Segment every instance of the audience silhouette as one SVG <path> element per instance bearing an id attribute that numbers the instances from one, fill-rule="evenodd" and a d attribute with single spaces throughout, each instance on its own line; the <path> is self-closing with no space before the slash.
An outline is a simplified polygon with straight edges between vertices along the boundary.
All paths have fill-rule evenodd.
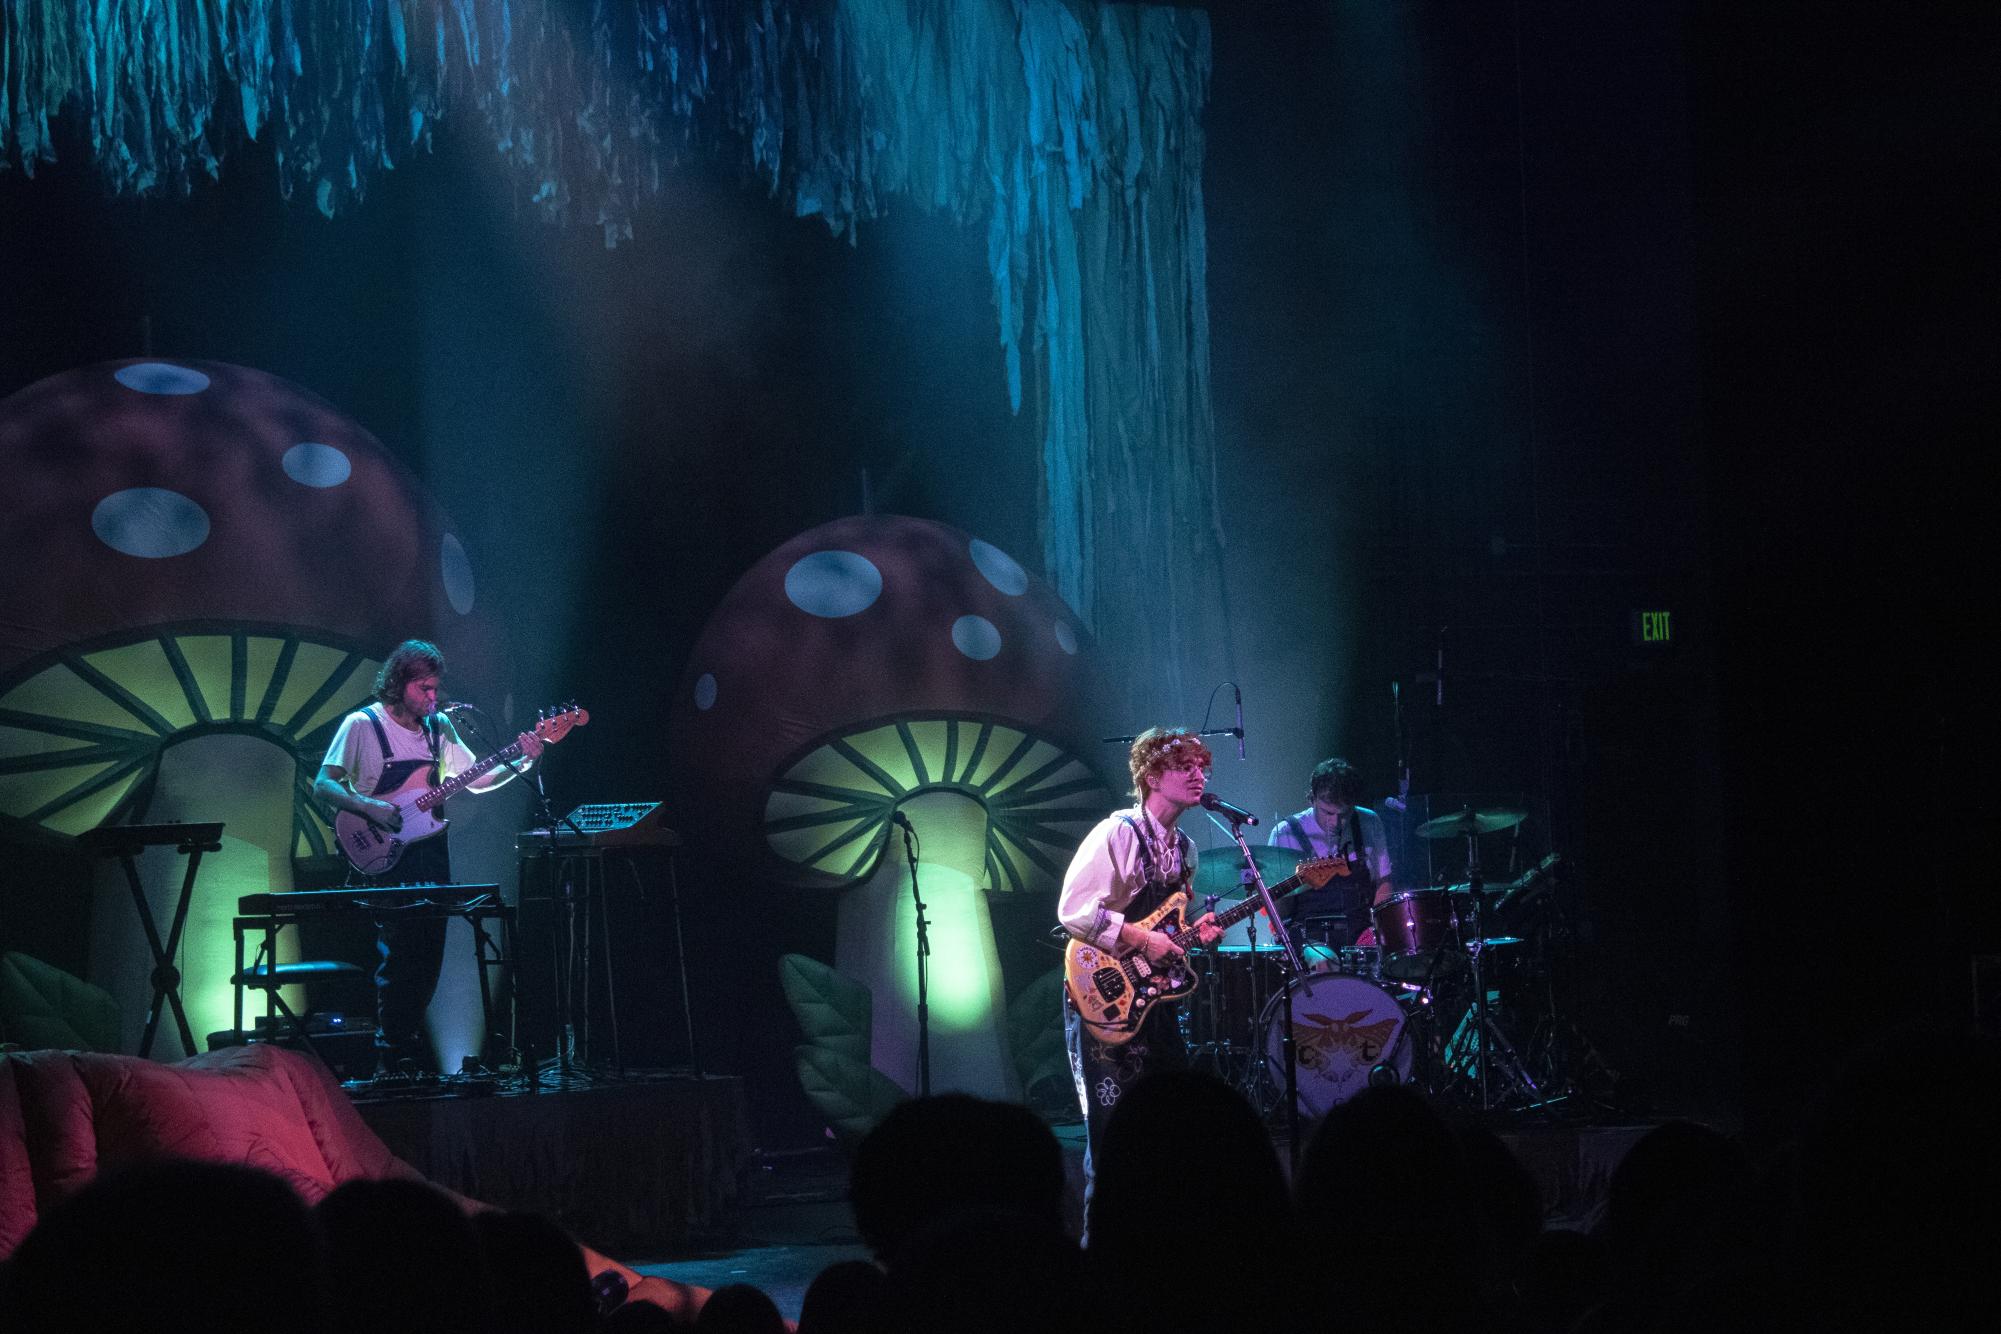
<path id="1" fill-rule="evenodd" d="M 1091 1280 L 1102 1317 L 1116 1328 L 1207 1331 L 1252 1318 L 1286 1328 L 1295 1312 L 1274 1306 L 1286 1295 L 1273 1281 L 1292 1283 L 1304 1255 L 1282 1167 L 1261 1118 L 1240 1094 L 1210 1074 L 1173 1069 L 1152 1072 L 1131 1086 L 1108 1117 L 1097 1157 L 1088 1246 Z M 1162 1298 L 1161 1274 L 1170 1261 L 1185 1261 L 1203 1281 L 1174 1285 L 1172 1297 Z"/>
<path id="2" fill-rule="evenodd" d="M 1736 1139 L 1695 1122 L 1666 1122 L 1641 1137 L 1612 1173 L 1596 1227 L 1546 1230 L 1537 1183 L 1492 1129 L 1453 1122 L 1412 1087 L 1369 1088 L 1331 1111 L 1309 1135 L 1290 1189 L 1263 1116 L 1227 1084 L 1191 1070 L 1158 1071 L 1128 1089 L 1103 1134 L 1088 1249 L 1066 1232 L 1062 1154 L 1054 1134 L 1026 1109 L 954 1093 L 902 1103 L 855 1149 L 850 1195 L 857 1228 L 876 1259 L 830 1265 L 805 1292 L 798 1334 L 980 1334 L 1336 1328 L 1361 1334 L 1726 1334 L 1790 1326 L 1845 1332 L 1965 1328 L 1971 1299 L 2001 1257 L 2001 1162 L 1989 1124 L 2001 1100 L 2001 1050 L 1942 1036 L 1863 1050 L 1814 1105 L 1797 1138 L 1758 1160 Z M 476 1212 L 418 1180 L 349 1181 L 308 1210 L 289 1182 L 247 1167 L 165 1160 L 109 1170 L 52 1208 L 0 1269 L 0 1330 L 146 1332 L 172 1328 L 290 1334 L 648 1334 L 690 1326 L 642 1301 L 599 1315 L 581 1251 L 552 1221 L 527 1214 Z M 777 1334 L 788 1325 L 764 1291 L 740 1284 L 715 1291 L 690 1323 L 705 1334 Z"/>
<path id="3" fill-rule="evenodd" d="M 385 1334 L 476 1334 L 493 1326 L 493 1295 L 475 1226 L 453 1200 L 424 1182 L 408 1180 L 357 1180 L 344 1183 L 325 1197 L 315 1209 L 325 1238 L 332 1283 L 331 1309 L 336 1329 Z"/>
<path id="4" fill-rule="evenodd" d="M 1060 1147 L 1050 1129 L 1025 1108 L 958 1093 L 900 1103 L 858 1144 L 852 1165 L 850 1193 L 857 1229 L 877 1259 L 893 1270 L 898 1251 L 924 1228 L 964 1208 L 1015 1211 L 1060 1232 L 1063 1226 L 1064 1175 Z"/>
<path id="5" fill-rule="evenodd" d="M 314 1219 L 291 1186 L 274 1176 L 245 1167 L 193 1161 L 159 1161 L 109 1170 L 46 1213 L 13 1255 L 0 1304 L 0 1329 L 26 1334 L 57 1330 L 118 1334 L 189 1328 L 220 1334 L 266 1334 L 276 1328 L 308 1334 L 340 1329 L 328 1319 L 326 1257 Z"/>

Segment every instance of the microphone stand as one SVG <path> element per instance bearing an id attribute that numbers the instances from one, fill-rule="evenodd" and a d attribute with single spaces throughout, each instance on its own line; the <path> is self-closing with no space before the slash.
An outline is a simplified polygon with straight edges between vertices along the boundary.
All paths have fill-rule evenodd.
<path id="1" fill-rule="evenodd" d="M 1230 737 L 1242 740 L 1245 734 L 1239 726 L 1230 728 L 1204 729 L 1188 734 L 1197 737 Z M 1137 740 L 1141 733 L 1101 737 L 1100 742 L 1104 744 L 1129 744 Z"/>
<path id="2" fill-rule="evenodd" d="M 917 873 L 918 859 L 914 844 L 912 826 L 900 811 L 892 818 L 900 826 L 911 877 L 916 918 L 917 968 L 918 1081 L 918 1097 L 930 1096 L 930 1067 L 928 1001 L 928 957 L 930 953 L 926 907 L 921 897 Z"/>
<path id="3" fill-rule="evenodd" d="M 1294 1023 L 1291 981 L 1304 975 L 1305 969 L 1301 952 L 1280 917 L 1276 903 L 1264 881 L 1250 848 L 1241 831 L 1243 822 L 1232 818 L 1226 822 L 1204 808 L 1211 820 L 1237 844 L 1248 873 L 1248 883 L 1253 886 L 1269 921 L 1273 941 L 1280 946 L 1289 975 L 1282 993 L 1282 1048 L 1284 1055 L 1284 1087 L 1291 1168 L 1296 1176 L 1301 1149 L 1297 1085 L 1297 1056 L 1294 1038 Z"/>
<path id="4" fill-rule="evenodd" d="M 563 909 L 566 958 L 556 996 L 558 1015 L 556 1066 L 557 1087 L 566 1089 L 575 1070 L 575 974 L 577 955 L 577 897 L 572 857 L 557 858 L 556 835 L 558 824 L 567 826 L 589 849 L 587 833 L 567 816 L 557 817 L 548 801 L 541 764 L 524 770 L 514 760 L 502 759 L 501 765 L 527 782 L 534 794 L 537 827 L 547 831 L 540 854 L 552 884 L 560 879 Z M 464 712 L 483 748 L 495 750 L 489 728 L 492 722 L 478 706 L 463 702 L 450 706 L 448 713 Z M 615 1053 L 620 1050 L 613 983 L 610 967 L 608 926 L 607 922 L 606 975 Z M 532 1051 L 522 1056 L 521 1065 L 531 1091 L 541 1089 L 540 1070 L 532 1058 Z M 584 947 L 585 1003 L 588 1007 L 589 971 L 589 926 L 586 918 Z M 587 914 L 591 875 L 587 866 L 584 894 Z M 588 1012 L 585 1041 L 588 1047 Z"/>

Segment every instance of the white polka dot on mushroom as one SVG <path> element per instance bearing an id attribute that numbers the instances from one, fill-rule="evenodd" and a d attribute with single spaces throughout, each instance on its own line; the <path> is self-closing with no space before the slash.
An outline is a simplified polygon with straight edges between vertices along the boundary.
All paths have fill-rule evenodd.
<path id="1" fill-rule="evenodd" d="M 952 642 L 961 653 L 974 660 L 984 661 L 995 657 L 1001 650 L 1002 640 L 998 629 L 988 619 L 975 615 L 964 615 L 955 620 L 951 629 Z"/>
<path id="2" fill-rule="evenodd" d="M 883 585 L 881 573 L 873 563 L 857 553 L 841 550 L 823 550 L 806 555 L 794 563 L 786 573 L 784 584 L 787 597 L 799 609 L 813 615 L 831 619 L 853 615 L 865 610 L 879 598 Z"/>
<path id="3" fill-rule="evenodd" d="M 1054 637 L 1060 648 L 1068 655 L 1076 655 L 1079 650 L 1079 645 L 1075 632 L 1070 625 L 1062 621 L 1056 621 L 1053 627 Z"/>
<path id="4" fill-rule="evenodd" d="M 705 673 L 696 680 L 693 693 L 694 702 L 698 710 L 706 711 L 715 705 L 718 692 L 717 681 L 713 674 Z"/>
<path id="5" fill-rule="evenodd" d="M 182 493 L 162 488 L 140 487 L 117 491 L 99 501 L 92 512 L 91 527 L 100 539 L 115 550 L 131 556 L 155 559 L 182 555 L 200 546 L 210 534 L 210 521 L 203 507 Z"/>
<path id="6" fill-rule="evenodd" d="M 202 392 L 211 384 L 208 376 L 196 370 L 167 363 L 145 362 L 123 367 L 113 373 L 114 379 L 124 386 L 137 392 L 159 395 L 190 395 Z"/>
<path id="7" fill-rule="evenodd" d="M 461 615 L 468 615 L 474 606 L 475 596 L 475 582 L 470 560 L 461 542 L 453 534 L 447 533 L 442 537 L 440 553 L 440 572 L 448 600 L 454 611 Z"/>
<path id="8" fill-rule="evenodd" d="M 1019 596 L 1028 588 L 1028 577 L 1023 568 L 1002 550 L 976 537 L 970 544 L 970 555 L 976 566 L 989 583 L 1006 596 Z"/>
<path id="9" fill-rule="evenodd" d="M 283 470 L 292 480 L 306 486 L 319 489 L 336 487 L 347 481 L 352 471 L 350 460 L 344 452 L 335 446 L 312 442 L 305 442 L 290 446 L 281 459 Z"/>

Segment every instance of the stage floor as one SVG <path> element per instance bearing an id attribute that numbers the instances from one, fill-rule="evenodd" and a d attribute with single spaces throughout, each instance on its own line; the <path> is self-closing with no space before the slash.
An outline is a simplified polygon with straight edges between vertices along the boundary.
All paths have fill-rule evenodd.
<path id="1" fill-rule="evenodd" d="M 817 1274 L 835 1262 L 870 1258 L 856 1231 L 847 1198 L 849 1169 L 844 1155 L 831 1148 L 755 1154 L 746 1189 L 746 1205 L 740 1214 L 742 1232 L 734 1245 L 658 1258 L 642 1263 L 621 1256 L 642 1272 L 712 1289 L 735 1283 L 748 1283 L 768 1293 L 788 1319 L 797 1320 L 805 1291 Z"/>

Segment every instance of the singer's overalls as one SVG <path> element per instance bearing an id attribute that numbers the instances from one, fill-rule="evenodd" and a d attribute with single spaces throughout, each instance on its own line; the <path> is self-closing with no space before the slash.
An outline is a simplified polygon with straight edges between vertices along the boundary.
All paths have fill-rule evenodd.
<path id="1" fill-rule="evenodd" d="M 1063 1000 L 1065 1037 L 1074 1083 L 1086 1120 L 1086 1139 L 1083 1163 L 1086 1232 L 1094 1178 L 1093 1152 L 1114 1107 L 1126 1089 L 1151 1070 L 1186 1068 L 1188 1058 L 1177 1005 L 1149 1017 L 1135 1036 L 1123 1044 L 1108 1044 L 1097 1038 L 1076 1009 L 1066 989 Z M 1141 920 L 1156 910 L 1171 894 L 1185 887 L 1192 874 L 1187 837 L 1176 830 L 1176 837 L 1182 840 L 1183 869 L 1175 881 L 1162 881 L 1143 831 L 1129 815 L 1120 817 L 1134 833 L 1145 881 L 1135 898 L 1120 911 L 1127 922 Z"/>
<path id="2" fill-rule="evenodd" d="M 425 1025 L 426 1011 L 441 972 L 448 920 L 439 916 L 395 917 L 395 909 L 386 909 L 377 922 L 378 965 L 374 975 L 376 1003 L 375 1045 L 379 1069 L 393 1070 L 400 1059 L 414 1059 L 421 1068 L 434 1066 Z M 396 865 L 378 876 L 350 875 L 350 883 L 384 885 L 451 882 L 447 833 L 441 833 L 406 846 Z M 372 707 L 363 712 L 373 728 L 385 765 L 370 797 L 380 797 L 404 783 L 411 774 L 432 766 L 435 783 L 440 741 L 437 729 L 429 729 L 430 758 L 415 760 L 392 759 L 388 735 Z"/>

